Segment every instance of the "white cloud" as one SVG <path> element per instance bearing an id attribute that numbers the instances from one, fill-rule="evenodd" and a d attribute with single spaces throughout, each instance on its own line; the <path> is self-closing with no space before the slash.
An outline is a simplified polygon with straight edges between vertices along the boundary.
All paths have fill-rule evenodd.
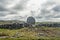
<path id="1" fill-rule="evenodd" d="M 37 21 L 52 21 L 56 22 L 58 20 L 59 22 L 60 18 L 60 0 L 0 0 L 0 17 L 1 15 L 0 20 L 2 19 L 3 20 L 19 20 L 23 19 L 23 20 L 30 16 L 31 16 L 35 17 Z M 57 10 L 57 8 L 58 8 L 58 9 Z M 59 11 L 59 12 L 58 13 L 58 11 Z"/>

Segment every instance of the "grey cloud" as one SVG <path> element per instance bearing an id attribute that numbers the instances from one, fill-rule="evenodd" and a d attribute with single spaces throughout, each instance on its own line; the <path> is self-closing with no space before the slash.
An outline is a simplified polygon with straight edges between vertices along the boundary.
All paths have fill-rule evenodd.
<path id="1" fill-rule="evenodd" d="M 9 10 L 4 7 L 5 6 L 0 6 L 0 10 L 2 12 L 3 11 L 7 11 Z"/>
<path id="2" fill-rule="evenodd" d="M 38 15 L 38 18 L 44 20 L 49 20 L 54 21 L 50 19 L 55 18 L 60 18 L 60 5 L 58 5 L 57 6 L 55 2 L 47 2 L 42 4 L 41 13 Z M 52 8 L 53 5 L 56 5 L 56 6 L 51 9 L 52 10 L 47 10 L 47 7 L 50 7 L 48 6 L 49 4 Z M 51 11 L 55 11 L 53 12 L 51 14 Z M 40 15 L 41 18 L 39 18 L 39 15 Z"/>
<path id="3" fill-rule="evenodd" d="M 15 15 L 14 17 L 9 18 L 5 18 L 7 21 L 7 19 L 14 20 L 18 20 L 25 19 L 25 17 Z"/>
<path id="4" fill-rule="evenodd" d="M 6 16 L 6 14 L 0 13 L 0 17 L 5 16 Z"/>
<path id="5" fill-rule="evenodd" d="M 60 12 L 60 5 L 56 5 L 53 9 L 54 11 L 59 12 Z"/>
<path id="6" fill-rule="evenodd" d="M 39 16 L 35 16 L 36 19 L 42 19 L 44 17 Z"/>
<path id="7" fill-rule="evenodd" d="M 5 3 L 9 0 L 0 0 L 0 3 Z"/>
<path id="8" fill-rule="evenodd" d="M 60 18 L 60 14 L 59 16 L 55 16 L 54 18 Z"/>
<path id="9" fill-rule="evenodd" d="M 7 11 L 8 9 L 6 7 L 8 3 L 6 2 L 9 0 L 0 0 L 0 11 Z"/>
<path id="10" fill-rule="evenodd" d="M 28 0 L 22 0 L 18 3 L 13 8 L 10 8 L 11 9 L 7 8 L 7 5 L 9 5 L 9 3 L 12 3 L 12 1 L 14 1 L 14 0 L 0 0 L 0 11 L 1 13 L 0 13 L 0 18 L 1 16 L 6 16 L 9 15 L 9 14 L 12 15 L 12 14 L 17 14 L 18 12 L 16 12 L 20 10 L 20 11 L 23 10 L 25 8 L 25 6 Z M 6 12 L 9 12 L 9 13 L 6 13 Z M 18 10 L 16 11 L 16 10 Z"/>
<path id="11" fill-rule="evenodd" d="M 3 17 L 9 14 L 8 12 L 0 12 L 0 17 Z"/>
<path id="12" fill-rule="evenodd" d="M 15 14 L 19 14 L 18 11 L 22 11 L 23 12 L 23 10 L 25 9 L 26 5 L 29 0 L 22 0 L 20 2 L 14 4 L 14 6 L 12 8 L 9 9 L 9 8 L 7 8 L 7 5 L 9 5 L 9 3 L 12 3 L 12 0 L 0 0 L 0 11 L 1 13 L 0 13 L 0 19 L 4 20 L 5 19 L 6 20 L 6 19 L 9 19 L 8 17 L 7 18 L 4 18 L 5 16 L 7 16 L 7 15 L 12 15 L 13 14 L 14 17 L 11 18 L 10 19 L 12 19 L 12 20 L 16 20 L 16 19 L 23 19 L 27 17 L 18 16 L 18 15 L 14 16 Z M 60 5 L 57 5 L 55 7 L 50 10 L 47 10 L 47 7 L 51 6 L 51 7 L 57 3 L 51 1 L 50 2 L 43 3 L 41 6 L 42 8 L 40 9 L 41 13 L 38 16 L 35 16 L 36 19 L 40 19 L 41 21 L 44 21 L 44 20 L 51 20 L 52 18 L 60 18 Z M 35 13 L 35 11 L 34 10 L 30 10 L 30 11 L 34 11 L 33 13 Z M 52 14 L 51 11 L 55 11 Z M 38 9 L 37 11 L 39 11 Z M 8 14 L 7 12 L 9 12 Z M 58 14 L 58 15 L 55 15 Z M 33 14 L 33 15 L 35 15 Z M 14 0 L 13 1 L 14 1 Z M 48 5 L 49 5 L 49 6 Z M 31 12 L 30 12 L 31 13 Z M 38 13 L 38 12 L 37 12 Z"/>
<path id="13" fill-rule="evenodd" d="M 51 12 L 45 9 L 41 9 L 41 15 L 45 15 L 50 13 Z"/>
<path id="14" fill-rule="evenodd" d="M 50 7 L 48 5 L 52 6 L 51 7 L 57 3 L 51 1 L 47 1 L 47 2 L 42 4 L 41 7 L 42 5 L 41 12 L 39 15 L 43 16 L 41 17 L 46 17 L 50 18 L 54 16 L 50 14 L 52 13 L 51 12 L 53 10 L 49 10 L 46 8 Z M 55 14 L 53 13 L 51 14 Z"/>
<path id="15" fill-rule="evenodd" d="M 8 14 L 17 14 L 17 12 L 11 12 Z"/>
<path id="16" fill-rule="evenodd" d="M 25 7 L 28 0 L 22 0 L 17 4 L 15 5 L 13 9 L 16 10 L 23 10 Z"/>
<path id="17" fill-rule="evenodd" d="M 9 9 L 6 8 L 7 4 L 8 4 L 8 0 L 0 0 L 0 17 L 2 17 L 3 15 L 3 17 L 7 15 L 8 14 L 10 13 L 7 13 Z"/>

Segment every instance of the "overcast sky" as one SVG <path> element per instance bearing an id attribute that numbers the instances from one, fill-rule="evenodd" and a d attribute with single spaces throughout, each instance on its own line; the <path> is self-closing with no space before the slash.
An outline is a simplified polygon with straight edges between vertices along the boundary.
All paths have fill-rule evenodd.
<path id="1" fill-rule="evenodd" d="M 36 19 L 36 21 L 42 22 L 47 21 L 56 22 L 60 22 L 60 0 L 0 0 L 0 20 L 26 20 L 27 17 L 32 16 Z"/>

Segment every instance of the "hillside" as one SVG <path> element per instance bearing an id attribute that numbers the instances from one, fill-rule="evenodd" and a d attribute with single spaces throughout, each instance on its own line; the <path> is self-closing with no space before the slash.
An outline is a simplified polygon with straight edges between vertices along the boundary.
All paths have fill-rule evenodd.
<path id="1" fill-rule="evenodd" d="M 50 39 L 49 40 L 53 39 L 56 40 L 60 39 L 60 28 L 47 27 L 36 27 L 28 28 L 26 27 L 24 28 L 12 30 L 6 29 L 0 29 L 0 39 L 5 40 L 3 39 L 7 39 L 8 40 L 8 39 L 12 40 L 13 38 L 13 40 L 24 39 L 48 39 L 46 40 Z"/>
<path id="2" fill-rule="evenodd" d="M 29 40 L 33 40 L 31 39 L 40 40 L 60 40 L 60 27 L 45 27 L 41 26 L 43 27 L 37 26 L 39 27 L 26 27 L 18 29 L 1 29 L 0 27 L 0 40 L 21 40 L 19 39 L 26 40 L 24 39 Z M 8 24 L 16 22 L 24 22 L 22 21 L 0 21 L 0 24 Z M 38 24 L 38 23 L 39 22 L 35 23 Z M 44 23 L 45 23 L 45 22 L 44 21 Z"/>

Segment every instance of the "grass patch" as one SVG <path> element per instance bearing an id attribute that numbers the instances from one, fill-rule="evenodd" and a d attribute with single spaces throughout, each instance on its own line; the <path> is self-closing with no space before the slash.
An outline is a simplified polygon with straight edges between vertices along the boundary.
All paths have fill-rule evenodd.
<path id="1" fill-rule="evenodd" d="M 0 37 L 3 36 L 9 36 L 5 38 L 0 38 L 0 40 L 25 40 L 23 39 L 28 40 L 34 40 L 32 39 L 39 40 L 59 40 L 60 38 L 60 28 L 47 27 L 42 27 L 36 28 L 38 27 L 30 28 L 24 27 L 26 28 L 16 29 L 12 30 L 8 29 L 0 29 Z"/>

